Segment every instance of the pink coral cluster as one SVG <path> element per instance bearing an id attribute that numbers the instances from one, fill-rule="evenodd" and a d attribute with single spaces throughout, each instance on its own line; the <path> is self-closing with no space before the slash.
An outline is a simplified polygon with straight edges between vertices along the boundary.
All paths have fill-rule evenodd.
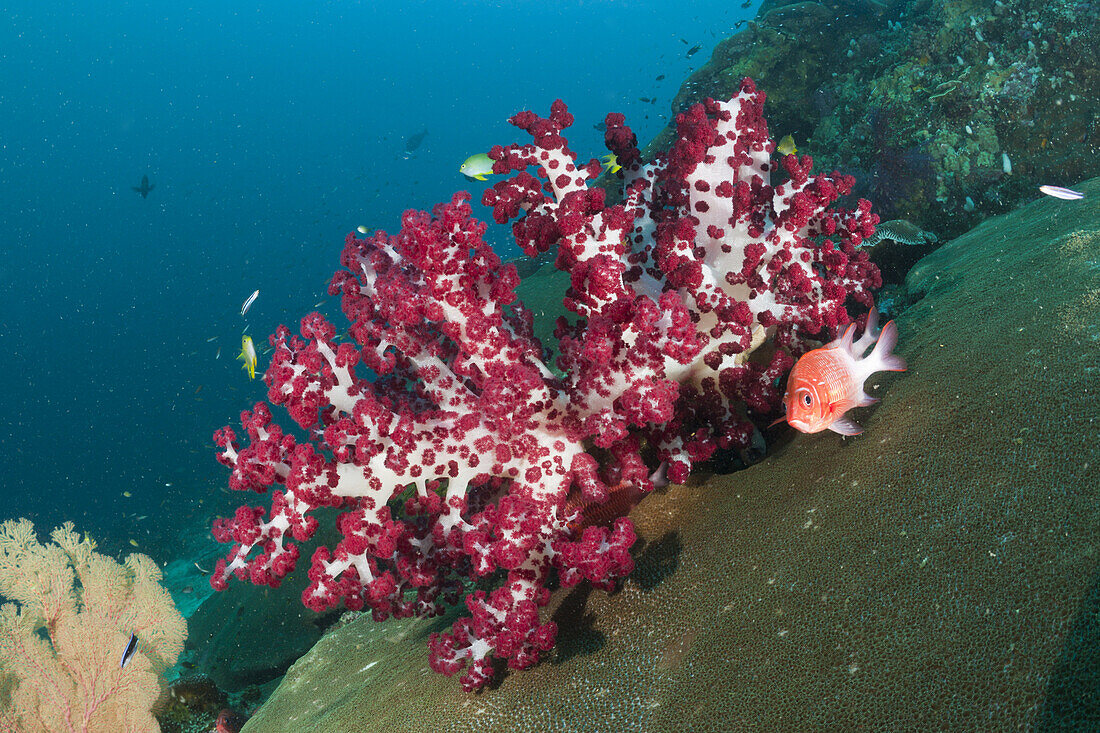
<path id="1" fill-rule="evenodd" d="M 754 421 L 777 409 L 780 397 L 775 384 L 805 347 L 803 337 L 828 338 L 847 321 L 846 300 L 869 306 L 879 273 L 855 247 L 878 223 L 865 200 L 851 213 L 829 207 L 853 186 L 850 177 L 810 175 L 810 157 L 783 159 L 789 180 L 775 186 L 762 95 L 747 79 L 733 100 L 698 104 L 677 117 L 678 140 L 667 153 L 645 166 L 621 115 L 608 115 L 606 141 L 624 170 L 624 203 L 608 206 L 603 189 L 591 184 L 602 168 L 595 160 L 580 168 L 562 133 L 573 121 L 561 100 L 546 119 L 525 111 L 510 120 L 533 137 L 532 143 L 493 148 L 494 174 L 512 174 L 486 191 L 483 200 L 500 224 L 512 219 L 515 238 L 529 255 L 557 248 L 557 266 L 572 274 L 564 305 L 581 317 L 574 326 L 559 320 L 558 374 L 547 366 L 528 311 L 515 299 L 516 274 L 484 242 L 485 225 L 473 219 L 466 193 L 428 212 L 406 211 L 398 235 L 349 236 L 329 292 L 341 294 L 350 340 L 338 340 L 335 327 L 317 312 L 303 319 L 299 336 L 282 327 L 270 338 L 275 351 L 266 376 L 269 403 L 283 406 L 309 438 L 302 441 L 273 423 L 266 403 L 241 416 L 249 441 L 242 449 L 230 427 L 215 434 L 232 488 L 273 493 L 271 510 L 245 507 L 215 525 L 215 535 L 235 547 L 212 576 L 213 587 L 224 588 L 230 574 L 274 587 L 298 561 L 298 545 L 318 529 L 311 511 L 325 506 L 342 508 L 339 545 L 315 551 L 303 602 L 312 609 L 370 607 L 376 619 L 435 614 L 473 578 L 502 579 L 495 589 L 466 595 L 467 616 L 430 641 L 431 666 L 448 675 L 464 669 L 463 685 L 471 691 L 489 682 L 494 656 L 518 670 L 530 666 L 555 643 L 556 626 L 539 618 L 553 569 L 564 586 L 585 580 L 607 589 L 632 570 L 633 525 L 622 517 L 608 527 L 577 522 L 577 498 L 591 506 L 606 501 L 610 487 L 632 486 L 649 491 L 660 472 L 642 458 L 646 444 L 675 483 L 719 447 L 747 448 L 754 440 Z M 767 342 L 768 358 L 748 357 Z"/>

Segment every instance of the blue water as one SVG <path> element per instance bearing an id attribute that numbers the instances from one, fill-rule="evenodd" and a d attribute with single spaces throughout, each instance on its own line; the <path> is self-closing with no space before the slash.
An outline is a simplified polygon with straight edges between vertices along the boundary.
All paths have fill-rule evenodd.
<path id="1" fill-rule="evenodd" d="M 583 159 L 605 153 L 596 124 L 610 111 L 623 112 L 643 143 L 659 131 L 680 82 L 757 6 L 707 0 L 684 5 L 653 0 L 352 3 L 107 3 L 83 1 L 50 10 L 39 2 L 4 4 L 0 32 L 0 362 L 4 387 L 0 406 L 3 518 L 28 516 L 41 532 L 70 519 L 112 553 L 132 540 L 163 562 L 180 523 L 200 523 L 241 503 L 223 493 L 228 472 L 214 461 L 210 434 L 265 395 L 261 380 L 250 382 L 235 359 L 244 327 L 260 345 L 279 322 L 295 325 L 322 297 L 347 232 L 361 224 L 395 231 L 401 210 L 446 200 L 458 188 L 480 193 L 488 183 L 467 183 L 457 168 L 468 155 L 523 138 L 505 119 L 526 107 L 545 115 L 555 97 L 564 99 L 577 119 L 569 141 Z M 516 255 L 506 227 L 491 227 L 489 238 L 502 256 Z M 146 200 L 131 190 L 144 174 L 156 185 Z M 427 128 L 422 145 L 407 156 L 405 139 Z M 261 295 L 245 319 L 240 304 L 257 287 Z M 338 317 L 334 300 L 320 309 Z"/>

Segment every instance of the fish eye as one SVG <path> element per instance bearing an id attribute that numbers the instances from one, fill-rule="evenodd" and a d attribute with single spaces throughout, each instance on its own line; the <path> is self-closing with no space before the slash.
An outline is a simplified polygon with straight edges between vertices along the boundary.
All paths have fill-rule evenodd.
<path id="1" fill-rule="evenodd" d="M 812 405 L 812 398 L 810 394 L 804 392 L 802 400 L 804 406 L 809 407 Z"/>

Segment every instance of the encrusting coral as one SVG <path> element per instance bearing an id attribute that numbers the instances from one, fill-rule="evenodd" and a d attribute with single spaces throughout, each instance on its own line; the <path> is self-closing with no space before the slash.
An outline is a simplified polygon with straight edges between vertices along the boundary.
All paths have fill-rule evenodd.
<path id="1" fill-rule="evenodd" d="M 63 731 L 102 731 L 146 733 L 160 729 L 151 711 L 160 693 L 162 673 L 176 661 L 186 636 L 186 623 L 160 582 L 162 575 L 154 561 L 144 554 L 130 554 L 122 564 L 97 552 L 93 539 L 75 533 L 71 522 L 52 531 L 53 544 L 39 544 L 32 522 L 25 519 L 4 521 L 0 528 L 0 595 L 11 602 L 0 607 L 0 731 L 31 733 Z M 137 639 L 136 651 L 124 666 L 121 662 L 132 633 Z"/>

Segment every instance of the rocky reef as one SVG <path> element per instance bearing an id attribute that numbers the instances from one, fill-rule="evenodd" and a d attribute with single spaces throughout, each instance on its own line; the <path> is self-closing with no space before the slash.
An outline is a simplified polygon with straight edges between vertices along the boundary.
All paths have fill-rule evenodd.
<path id="1" fill-rule="evenodd" d="M 1094 0 L 1032 0 L 980 2 L 973 0 L 858 0 L 789 3 L 768 0 L 743 30 L 718 45 L 709 61 L 683 84 L 672 105 L 675 113 L 706 97 L 725 98 L 744 76 L 751 76 L 768 95 L 767 112 L 775 140 L 790 133 L 802 153 L 810 153 L 819 167 L 853 173 L 863 184 L 853 193 L 871 198 L 883 219 L 906 219 L 935 232 L 942 242 L 967 230 L 989 215 L 1005 212 L 1033 197 L 1038 184 L 1068 185 L 1100 173 L 1100 74 L 1093 49 L 1100 45 L 1100 5 Z M 670 126 L 653 142 L 649 152 L 666 146 L 673 132 Z"/>

